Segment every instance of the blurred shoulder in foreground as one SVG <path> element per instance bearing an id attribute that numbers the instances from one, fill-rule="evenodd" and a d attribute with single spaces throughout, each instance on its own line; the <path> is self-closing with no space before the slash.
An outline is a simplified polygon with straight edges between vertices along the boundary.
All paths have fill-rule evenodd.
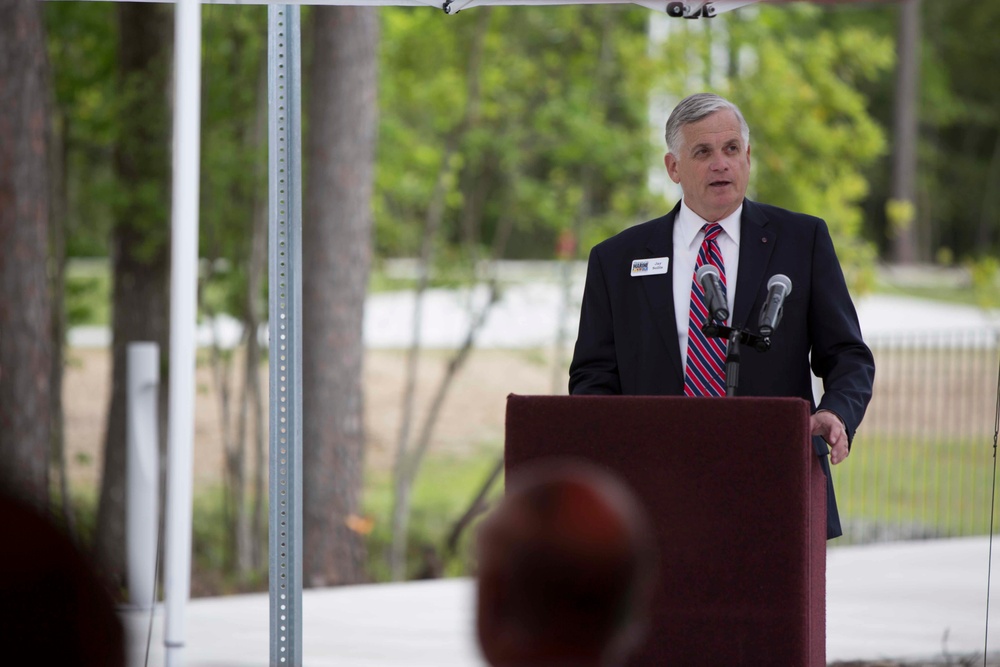
<path id="1" fill-rule="evenodd" d="M 576 460 L 551 460 L 522 468 L 509 480 L 506 497 L 482 526 L 478 540 L 478 567 L 477 632 L 483 654 L 492 667 L 540 665 L 565 667 L 620 666 L 645 632 L 655 567 L 655 554 L 648 521 L 631 491 L 616 477 L 596 466 Z"/>
<path id="2" fill-rule="evenodd" d="M 112 598 L 94 565 L 60 529 L 42 512 L 0 492 L 0 523 L 5 533 L 0 542 L 0 640 L 4 647 L 4 665 L 59 665 L 79 667 L 125 667 L 125 640 L 123 626 L 116 614 Z"/>

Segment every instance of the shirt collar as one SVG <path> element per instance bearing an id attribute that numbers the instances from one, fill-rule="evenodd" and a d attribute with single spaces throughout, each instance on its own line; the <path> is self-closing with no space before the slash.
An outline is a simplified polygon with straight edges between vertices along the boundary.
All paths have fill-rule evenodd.
<path id="1" fill-rule="evenodd" d="M 703 226 L 710 223 L 702 218 L 686 205 L 682 198 L 681 206 L 675 224 L 679 229 L 681 235 L 680 237 L 686 247 L 690 249 L 694 247 L 697 236 Z M 739 247 L 740 239 L 740 227 L 743 204 L 741 204 L 732 214 L 716 222 L 723 228 L 723 232 Z"/>

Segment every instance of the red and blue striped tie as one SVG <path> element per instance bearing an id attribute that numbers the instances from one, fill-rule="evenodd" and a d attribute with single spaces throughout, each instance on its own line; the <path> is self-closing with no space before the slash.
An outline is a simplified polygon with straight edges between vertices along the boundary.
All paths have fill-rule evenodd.
<path id="1" fill-rule="evenodd" d="M 706 337 L 700 328 L 709 318 L 704 289 L 694 277 L 692 283 L 686 370 L 685 375 L 685 396 L 724 396 L 726 392 L 725 374 L 726 340 L 715 337 Z M 695 268 L 695 276 L 699 267 L 707 263 L 718 267 L 724 296 L 726 292 L 726 277 L 723 259 L 716 239 L 722 231 L 722 226 L 713 223 L 702 226 L 705 236 L 700 249 Z"/>

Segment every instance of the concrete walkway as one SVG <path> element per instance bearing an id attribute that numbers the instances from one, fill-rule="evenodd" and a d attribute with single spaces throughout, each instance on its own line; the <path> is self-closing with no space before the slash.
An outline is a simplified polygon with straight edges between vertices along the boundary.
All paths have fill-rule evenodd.
<path id="1" fill-rule="evenodd" d="M 989 542 L 985 537 L 832 548 L 828 555 L 827 661 L 890 659 L 926 659 L 982 655 L 986 642 L 986 619 Z M 303 599 L 303 644 L 305 663 L 311 667 L 482 667 L 473 636 L 473 582 L 465 578 L 440 581 L 359 586 L 305 591 Z M 187 639 L 183 664 L 189 667 L 245 667 L 269 665 L 269 603 L 267 594 L 193 600 L 186 611 Z M 142 665 L 149 617 L 130 613 L 133 665 Z M 149 665 L 163 666 L 162 612 L 154 616 Z M 1000 650 L 1000 599 L 991 603 L 989 654 Z M 992 563 L 1000 566 L 1000 540 Z"/>
<path id="2" fill-rule="evenodd" d="M 500 299 L 491 309 L 476 339 L 476 347 L 505 349 L 548 348 L 554 344 L 560 325 L 568 338 L 567 344 L 572 345 L 576 337 L 585 265 L 577 269 L 569 295 L 571 303 L 563 313 L 563 294 L 558 284 L 543 281 L 505 286 Z M 886 334 L 992 330 L 1000 324 L 1000 312 L 988 312 L 974 306 L 946 303 L 910 297 L 873 294 L 860 299 L 856 303 L 863 334 L 868 337 Z M 430 289 L 424 296 L 420 340 L 426 348 L 454 349 L 462 344 L 472 320 L 489 300 L 487 287 L 480 286 L 472 289 Z M 363 336 L 367 348 L 405 349 L 411 345 L 415 304 L 413 292 L 383 292 L 369 294 L 366 300 Z M 199 324 L 197 338 L 199 346 L 208 346 L 216 337 L 223 348 L 230 348 L 242 341 L 243 333 L 238 321 L 227 315 L 221 315 L 211 323 Z M 67 337 L 73 347 L 106 347 L 110 345 L 110 331 L 107 327 L 84 326 L 71 329 Z M 266 346 L 266 327 L 262 327 L 261 343 Z M 547 279 L 556 280 L 555 273 Z"/>

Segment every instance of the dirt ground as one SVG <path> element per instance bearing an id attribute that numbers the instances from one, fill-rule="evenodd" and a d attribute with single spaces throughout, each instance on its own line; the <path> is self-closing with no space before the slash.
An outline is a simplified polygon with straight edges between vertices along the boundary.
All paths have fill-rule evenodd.
<path id="1" fill-rule="evenodd" d="M 436 429 L 431 451 L 460 454 L 502 445 L 506 394 L 551 394 L 554 385 L 551 354 L 532 351 L 482 350 L 474 352 L 452 386 Z M 100 476 L 100 455 L 110 397 L 111 359 L 108 349 L 73 349 L 68 352 L 68 364 L 64 380 L 65 433 L 70 480 L 79 488 L 97 488 Z M 365 356 L 365 414 L 368 439 L 367 465 L 376 468 L 386 468 L 392 465 L 401 418 L 406 352 L 391 350 L 371 350 Z M 208 363 L 199 363 L 196 379 L 194 466 L 196 485 L 210 485 L 221 480 L 223 460 L 219 397 Z M 422 358 L 418 384 L 418 405 L 422 414 L 437 389 L 450 353 L 442 351 L 427 351 Z M 260 373 L 266 402 L 267 382 L 267 365 L 261 365 Z M 558 391 L 565 393 L 566 372 L 560 372 Z"/>

